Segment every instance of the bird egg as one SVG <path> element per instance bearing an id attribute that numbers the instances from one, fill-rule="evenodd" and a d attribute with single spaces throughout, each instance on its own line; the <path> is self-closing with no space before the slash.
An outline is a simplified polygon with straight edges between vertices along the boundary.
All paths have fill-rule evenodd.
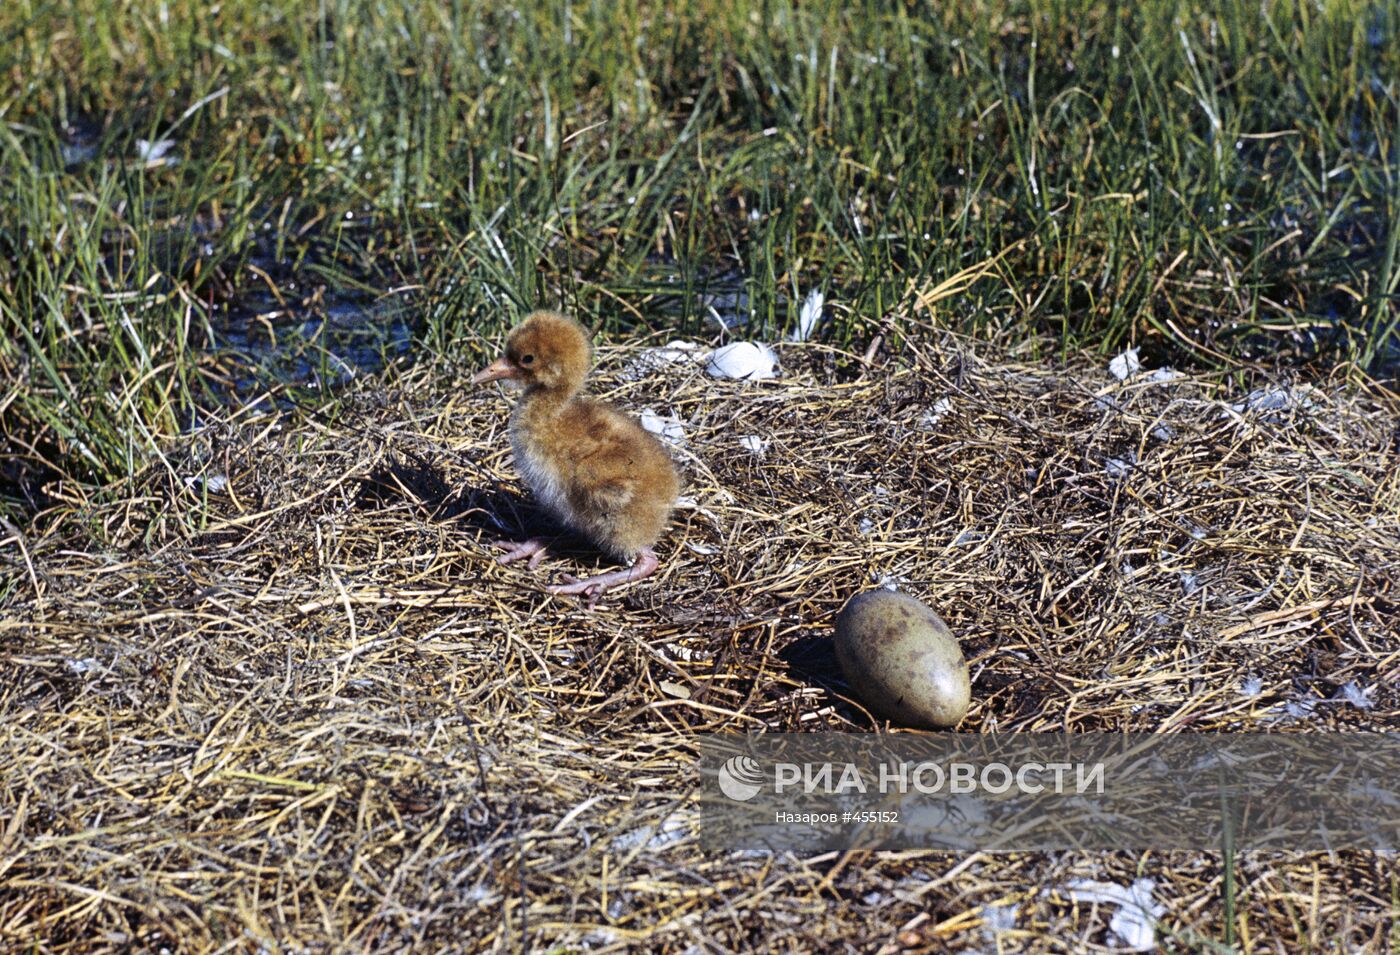
<path id="1" fill-rule="evenodd" d="M 970 674 L 960 647 L 941 617 L 919 600 L 897 592 L 880 589 L 858 594 L 847 603 L 836 619 L 834 644 L 837 657 L 850 688 L 875 713 L 901 725 L 918 728 L 948 728 L 958 725 L 970 705 Z"/>

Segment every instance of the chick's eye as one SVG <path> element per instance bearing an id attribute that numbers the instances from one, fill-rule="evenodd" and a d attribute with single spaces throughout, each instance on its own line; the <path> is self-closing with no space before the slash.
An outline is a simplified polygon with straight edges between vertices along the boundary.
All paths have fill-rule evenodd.
<path id="1" fill-rule="evenodd" d="M 535 356 L 532 354 L 525 354 L 521 359 L 521 364 L 525 365 L 529 365 L 533 363 Z"/>

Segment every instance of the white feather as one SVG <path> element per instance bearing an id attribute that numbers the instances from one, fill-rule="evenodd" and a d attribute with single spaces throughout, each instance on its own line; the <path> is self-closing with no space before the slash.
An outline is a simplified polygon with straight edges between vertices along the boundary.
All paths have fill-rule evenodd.
<path id="1" fill-rule="evenodd" d="M 820 291 L 814 288 L 806 297 L 800 309 L 798 327 L 790 334 L 790 340 L 797 342 L 804 342 L 809 339 L 822 315 L 824 303 L 824 294 Z"/>
<path id="2" fill-rule="evenodd" d="M 1132 348 L 1126 350 L 1114 358 L 1109 365 L 1109 371 L 1116 378 L 1121 381 L 1125 380 L 1141 370 L 1138 349 Z"/>
<path id="3" fill-rule="evenodd" d="M 169 139 L 163 139 L 152 141 L 137 138 L 136 145 L 138 158 L 145 162 L 154 164 L 165 158 L 167 153 L 176 145 L 176 141 Z"/>
<path id="4" fill-rule="evenodd" d="M 711 377 L 744 380 L 756 380 L 776 377 L 778 367 L 777 357 L 767 345 L 751 342 L 737 342 L 720 348 L 711 353 L 707 361 L 706 370 Z"/>
<path id="5" fill-rule="evenodd" d="M 705 354 L 696 343 L 680 340 L 674 340 L 661 347 L 644 349 L 622 369 L 622 376 L 627 380 L 638 380 L 653 373 L 690 365 L 694 366 L 705 358 Z"/>
<path id="6" fill-rule="evenodd" d="M 1139 952 L 1156 950 L 1155 923 L 1166 910 L 1165 906 L 1155 901 L 1153 895 L 1156 880 L 1141 877 L 1127 887 L 1113 883 L 1088 880 L 1076 880 L 1067 886 L 1071 898 L 1077 901 L 1109 905 L 1117 908 L 1110 920 L 1110 932 L 1118 937 L 1129 950 Z"/>
<path id="7" fill-rule="evenodd" d="M 678 418 L 659 414 L 650 408 L 642 410 L 640 417 L 640 422 L 645 430 L 679 447 L 685 444 L 686 436 L 684 425 Z"/>

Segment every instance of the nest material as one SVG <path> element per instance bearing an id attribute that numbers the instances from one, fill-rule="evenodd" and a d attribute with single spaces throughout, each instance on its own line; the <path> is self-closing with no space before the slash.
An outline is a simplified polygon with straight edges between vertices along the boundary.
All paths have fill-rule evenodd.
<path id="1" fill-rule="evenodd" d="M 1243 391 L 1221 376 L 1112 379 L 1097 362 L 1057 367 L 982 356 L 950 336 L 908 344 L 899 361 L 873 365 L 811 345 L 784 349 L 785 377 L 760 383 L 718 382 L 685 365 L 619 375 L 632 352 L 604 349 L 596 389 L 634 412 L 648 406 L 683 420 L 686 490 L 654 580 L 606 597 L 596 610 L 541 592 L 551 573 L 595 569 L 602 560 L 584 545 L 558 551 L 536 572 L 494 564 L 490 542 L 544 529 L 510 467 L 502 396 L 422 367 L 391 386 L 359 384 L 331 417 L 229 416 L 169 450 L 120 501 L 100 506 L 57 488 L 62 505 L 7 539 L 0 661 L 13 676 L 0 695 L 0 946 L 48 951 L 318 951 L 384 948 L 795 951 L 995 947 L 1036 952 L 1108 943 L 1109 908 L 1075 905 L 1057 887 L 1074 878 L 1156 878 L 1164 938 L 1188 947 L 1225 937 L 1218 856 L 859 854 L 795 860 L 726 857 L 700 851 L 683 824 L 698 731 L 871 731 L 880 728 L 842 681 L 825 638 L 845 599 L 869 586 L 894 585 L 935 605 L 961 639 L 973 673 L 973 708 L 960 730 L 1323 731 L 1398 727 L 1400 499 L 1395 395 L 1340 386 Z M 1241 862 L 1235 926 L 1258 951 L 1286 951 L 1332 939 L 1379 945 L 1394 918 L 1394 862 L 1352 852 L 1331 858 L 1252 855 Z M 984 906 L 1016 904 L 1010 923 Z"/>

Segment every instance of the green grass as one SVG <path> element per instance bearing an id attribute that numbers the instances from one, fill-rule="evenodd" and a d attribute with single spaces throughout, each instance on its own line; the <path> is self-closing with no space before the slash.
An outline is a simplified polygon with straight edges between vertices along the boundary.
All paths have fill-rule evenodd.
<path id="1" fill-rule="evenodd" d="M 334 295 L 395 293 L 412 306 L 419 354 L 474 361 L 482 340 L 537 304 L 561 306 L 610 331 L 639 326 L 706 335 L 697 293 L 722 278 L 743 285 L 762 336 L 787 330 L 807 289 L 826 289 L 831 341 L 861 348 L 885 319 L 920 321 L 1054 349 L 1142 347 L 1150 362 L 1355 364 L 1376 373 L 1395 369 L 1400 195 L 1395 134 L 1400 122 L 1400 4 L 1148 1 L 1116 9 L 1046 0 L 938 5 L 768 0 L 495 4 L 414 0 L 226 0 L 215 7 L 193 0 L 13 0 L 0 10 L 0 182 L 0 375 L 5 380 L 0 512 L 23 512 L 40 475 L 101 484 L 148 467 L 201 404 L 227 395 L 236 367 L 207 348 L 214 327 L 251 294 L 282 296 L 290 313 L 313 313 Z M 915 310 L 911 293 L 1002 254 L 964 293 Z M 175 165 L 137 162 L 136 140 L 175 139 Z M 94 153 L 74 164 L 75 144 Z"/>

